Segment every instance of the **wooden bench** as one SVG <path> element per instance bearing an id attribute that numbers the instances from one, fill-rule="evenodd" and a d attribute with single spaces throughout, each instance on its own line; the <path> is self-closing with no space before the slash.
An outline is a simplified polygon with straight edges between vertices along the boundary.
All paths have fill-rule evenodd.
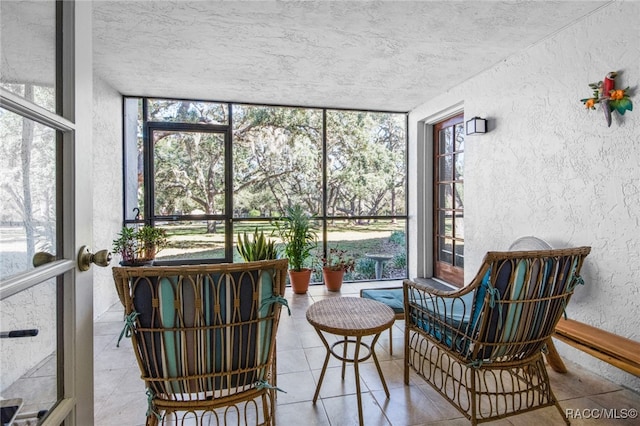
<path id="1" fill-rule="evenodd" d="M 640 377 L 640 342 L 623 337 L 571 319 L 561 319 L 556 327 L 553 337 L 627 372 Z M 551 342 L 547 361 L 554 371 L 563 373 L 567 371 Z"/>

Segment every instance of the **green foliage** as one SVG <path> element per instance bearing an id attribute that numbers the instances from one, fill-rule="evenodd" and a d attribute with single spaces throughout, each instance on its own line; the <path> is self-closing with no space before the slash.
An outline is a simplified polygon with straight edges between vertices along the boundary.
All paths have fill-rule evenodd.
<path id="1" fill-rule="evenodd" d="M 277 257 L 277 252 L 275 246 L 275 241 L 270 239 L 265 238 L 263 230 L 259 232 L 256 226 L 253 235 L 253 239 L 250 239 L 246 232 L 237 235 L 237 250 L 244 260 L 248 262 L 254 261 L 276 259 Z"/>
<path id="2" fill-rule="evenodd" d="M 151 246 L 155 246 L 157 251 L 167 246 L 167 237 L 165 229 L 145 225 L 139 228 L 136 233 L 136 237 L 138 241 L 146 247 Z"/>
<path id="3" fill-rule="evenodd" d="M 260 211 L 256 209 L 251 209 L 253 210 L 249 210 L 248 215 L 248 217 L 252 218 L 256 218 L 261 216 L 261 212 Z"/>
<path id="4" fill-rule="evenodd" d="M 303 267 L 305 260 L 311 256 L 311 251 L 317 246 L 317 236 L 311 227 L 311 217 L 304 210 L 300 204 L 287 208 L 287 216 L 275 222 L 278 232 L 285 245 L 284 250 L 284 254 L 289 260 L 290 268 L 295 271 L 300 271 Z"/>
<path id="5" fill-rule="evenodd" d="M 355 271 L 359 276 L 360 278 L 364 279 L 375 278 L 375 260 L 368 258 L 364 257 L 357 260 L 355 267 Z"/>
<path id="6" fill-rule="evenodd" d="M 349 257 L 346 250 L 340 249 L 336 247 L 329 250 L 327 257 L 322 257 L 321 260 L 323 268 L 336 271 L 343 270 L 346 272 L 350 272 L 354 270 L 355 266 L 355 262 L 353 258 Z"/>
<path id="7" fill-rule="evenodd" d="M 312 214 L 320 213 L 322 197 L 317 195 L 323 190 L 323 131 L 327 133 L 327 197 L 330 215 L 360 216 L 401 214 L 405 204 L 406 160 L 405 146 L 406 142 L 405 115 L 399 114 L 328 110 L 326 126 L 323 130 L 323 112 L 319 109 L 233 104 L 233 212 L 238 217 L 253 217 L 256 205 L 264 214 L 285 215 L 287 205 L 301 204 Z M 224 208 L 224 188 L 225 146 L 219 134 L 213 133 L 155 131 L 154 136 L 155 212 L 161 215 L 190 214 L 220 214 Z M 149 115 L 156 121 L 192 123 L 225 123 L 230 120 L 223 104 L 193 101 L 149 99 Z"/>
<path id="8" fill-rule="evenodd" d="M 223 209 L 225 192 L 224 137 L 216 133 L 176 132 L 154 132 L 155 212 L 159 215 L 190 214 L 197 213 L 214 214 Z M 215 222 L 211 221 L 207 232 L 215 232 Z"/>
<path id="9" fill-rule="evenodd" d="M 400 252 L 394 256 L 393 261 L 394 267 L 399 268 L 406 268 L 407 262 L 406 256 L 406 252 Z"/>
<path id="10" fill-rule="evenodd" d="M 136 245 L 136 232 L 134 228 L 124 226 L 121 230 L 117 238 L 113 240 L 112 251 L 121 255 L 123 261 L 127 262 L 131 262 L 135 259 Z"/>
<path id="11" fill-rule="evenodd" d="M 406 241 L 405 237 L 405 233 L 402 231 L 393 231 L 389 237 L 389 241 L 400 246 L 405 247 Z"/>
<path id="12" fill-rule="evenodd" d="M 124 226 L 113 243 L 112 251 L 120 254 L 124 262 L 134 262 L 154 259 L 157 253 L 167 246 L 168 242 L 166 231 L 160 228 L 145 225 L 139 228 L 136 228 Z"/>

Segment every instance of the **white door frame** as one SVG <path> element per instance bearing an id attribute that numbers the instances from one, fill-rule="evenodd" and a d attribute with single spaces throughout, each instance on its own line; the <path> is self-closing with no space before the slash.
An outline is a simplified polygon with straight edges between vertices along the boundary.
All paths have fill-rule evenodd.
<path id="1" fill-rule="evenodd" d="M 417 242 L 417 277 L 428 278 L 433 278 L 433 158 L 433 128 L 434 124 L 464 112 L 464 102 L 459 102 L 447 108 L 417 121 L 417 160 L 418 164 L 417 171 L 417 233 L 420 237 Z"/>

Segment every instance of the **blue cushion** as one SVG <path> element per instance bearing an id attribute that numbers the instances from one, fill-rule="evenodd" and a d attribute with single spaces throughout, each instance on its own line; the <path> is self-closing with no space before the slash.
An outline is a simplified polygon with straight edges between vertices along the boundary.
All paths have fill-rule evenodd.
<path id="1" fill-rule="evenodd" d="M 425 317 L 419 317 L 414 319 L 417 325 L 436 339 L 451 347 L 453 338 L 452 333 L 457 333 L 455 347 L 461 352 L 467 351 L 469 342 L 464 337 L 464 333 L 474 328 L 479 318 L 480 313 L 489 283 L 490 275 L 490 269 L 485 275 L 480 286 L 474 291 L 468 293 L 461 297 L 453 297 L 449 298 L 445 297 L 426 297 L 421 300 L 415 300 L 414 302 L 419 304 L 432 315 L 440 318 L 447 326 L 440 325 L 436 322 Z M 458 332 L 454 331 L 456 328 Z"/>
<path id="2" fill-rule="evenodd" d="M 432 313 L 437 314 L 444 315 L 446 323 L 453 325 L 456 327 L 463 323 L 468 323 L 471 317 L 471 313 L 474 300 L 475 300 L 476 292 L 470 292 L 461 297 L 453 298 L 443 298 L 439 297 L 425 300 L 426 304 L 425 308 Z M 433 303 L 434 299 L 437 303 Z"/>
<path id="3" fill-rule="evenodd" d="M 404 313 L 403 290 L 402 288 L 396 288 L 392 289 L 371 289 L 363 290 L 361 294 L 362 297 L 372 299 L 377 301 L 383 303 L 393 309 L 394 313 L 399 314 Z"/>
<path id="4" fill-rule="evenodd" d="M 482 280 L 481 285 L 477 289 L 475 293 L 474 308 L 473 318 L 470 325 L 471 325 L 470 329 L 473 329 L 479 317 L 482 305 L 483 305 L 486 293 L 489 283 L 491 272 L 491 268 L 489 268 Z"/>

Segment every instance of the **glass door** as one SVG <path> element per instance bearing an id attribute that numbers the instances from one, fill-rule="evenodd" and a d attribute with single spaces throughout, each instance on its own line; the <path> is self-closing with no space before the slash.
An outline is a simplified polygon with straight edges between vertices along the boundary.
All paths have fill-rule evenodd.
<path id="1" fill-rule="evenodd" d="M 464 144 L 465 138 L 464 131 L 463 114 L 461 114 L 434 125 L 434 198 L 433 202 L 434 244 L 434 277 L 460 287 L 464 285 Z"/>
<path id="2" fill-rule="evenodd" d="M 87 2 L 4 2 L 0 3 L 1 28 L 0 119 L 0 197 L 3 208 L 0 217 L 0 391 L 7 414 L 16 414 L 32 424 L 93 424 L 93 312 L 92 275 L 78 273 L 76 259 L 80 245 L 91 244 L 91 83 L 91 5 Z M 81 150 L 76 141 L 84 142 Z"/>
<path id="3" fill-rule="evenodd" d="M 156 260 L 157 264 L 180 263 L 198 263 L 205 259 L 214 262 L 231 262 L 233 255 L 230 161 L 228 129 L 203 129 L 203 125 L 177 125 L 169 123 L 150 123 L 148 135 L 151 143 L 149 163 L 150 186 L 147 192 L 148 219 L 151 224 L 166 229 L 169 239 L 169 246 L 158 254 Z"/>

